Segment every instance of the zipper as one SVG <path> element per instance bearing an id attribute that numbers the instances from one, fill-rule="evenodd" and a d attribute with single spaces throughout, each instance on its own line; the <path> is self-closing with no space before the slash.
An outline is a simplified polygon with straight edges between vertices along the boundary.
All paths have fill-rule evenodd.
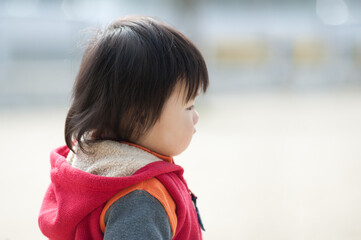
<path id="1" fill-rule="evenodd" d="M 189 192 L 191 196 L 196 212 L 197 213 L 198 221 L 202 230 L 205 231 L 205 229 L 202 222 L 199 212 L 196 202 L 197 202 L 197 196 L 194 194 L 189 190 Z"/>

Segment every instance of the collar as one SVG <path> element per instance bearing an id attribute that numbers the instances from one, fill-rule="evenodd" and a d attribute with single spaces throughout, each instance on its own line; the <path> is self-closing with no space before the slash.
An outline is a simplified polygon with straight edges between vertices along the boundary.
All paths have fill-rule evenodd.
<path id="1" fill-rule="evenodd" d="M 168 156 L 157 153 L 150 150 L 142 146 L 138 145 L 137 144 L 123 141 L 118 141 L 121 143 L 126 144 L 131 146 L 136 147 L 145 151 L 152 154 L 153 155 L 169 163 L 174 164 L 174 162 L 173 157 Z"/>
<path id="2" fill-rule="evenodd" d="M 78 144 L 74 144 L 75 155 L 71 150 L 67 156 L 67 162 L 72 166 L 86 172 L 97 175 L 109 177 L 121 177 L 130 176 L 136 172 L 136 171 L 150 163 L 161 161 L 165 161 L 169 163 L 173 163 L 173 158 L 156 153 L 146 148 L 133 143 L 107 140 L 96 142 L 85 148 L 90 153 L 86 154 L 80 150 Z"/>

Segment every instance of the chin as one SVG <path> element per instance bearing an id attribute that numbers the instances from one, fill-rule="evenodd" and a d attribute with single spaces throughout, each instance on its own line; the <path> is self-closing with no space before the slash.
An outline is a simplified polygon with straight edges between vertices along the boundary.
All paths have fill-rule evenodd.
<path id="1" fill-rule="evenodd" d="M 182 153 L 188 148 L 189 144 L 190 143 L 186 144 L 188 145 L 182 146 L 182 148 L 177 147 L 179 148 L 177 150 L 172 153 L 174 153 L 173 156 L 176 156 L 181 154 Z"/>
<path id="2" fill-rule="evenodd" d="M 182 140 L 184 141 L 168 142 L 168 144 L 164 143 L 163 145 L 164 155 L 170 156 L 172 157 L 177 156 L 184 152 L 188 147 L 190 144 L 192 137 L 188 137 L 185 141 L 185 139 Z"/>

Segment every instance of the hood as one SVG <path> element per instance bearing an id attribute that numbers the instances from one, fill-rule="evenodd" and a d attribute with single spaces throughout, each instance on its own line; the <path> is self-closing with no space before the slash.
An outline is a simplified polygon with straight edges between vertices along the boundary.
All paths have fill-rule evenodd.
<path id="1" fill-rule="evenodd" d="M 72 153 L 67 146 L 60 147 L 52 151 L 50 155 L 51 169 L 51 182 L 43 201 L 39 216 L 39 226 L 44 235 L 51 239 L 75 239 L 76 226 L 85 221 L 92 214 L 99 214 L 107 200 L 121 190 L 134 184 L 165 173 L 174 172 L 178 175 L 183 175 L 183 170 L 180 166 L 167 162 L 158 155 L 151 154 L 151 152 L 133 145 L 111 141 L 103 141 L 92 146 L 92 155 L 85 155 L 75 148 L 75 154 Z M 100 228 L 96 230 L 100 233 Z"/>

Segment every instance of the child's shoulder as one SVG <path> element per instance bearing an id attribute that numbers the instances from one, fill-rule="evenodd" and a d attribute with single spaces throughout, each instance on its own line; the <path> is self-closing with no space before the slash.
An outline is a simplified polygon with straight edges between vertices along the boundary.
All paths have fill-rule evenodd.
<path id="1" fill-rule="evenodd" d="M 100 223 L 102 231 L 105 232 L 106 225 L 115 221 L 128 222 L 132 228 L 138 224 L 136 219 L 141 219 L 146 222 L 147 227 L 162 228 L 162 231 L 167 235 L 170 231 L 174 233 L 177 225 L 176 204 L 167 190 L 159 180 L 154 177 L 138 183 L 124 189 L 119 192 L 108 201 L 102 211 L 100 219 Z M 123 214 L 130 211 L 131 216 Z M 153 221 L 157 218 L 156 222 Z M 161 224 L 160 222 L 166 222 Z"/>

